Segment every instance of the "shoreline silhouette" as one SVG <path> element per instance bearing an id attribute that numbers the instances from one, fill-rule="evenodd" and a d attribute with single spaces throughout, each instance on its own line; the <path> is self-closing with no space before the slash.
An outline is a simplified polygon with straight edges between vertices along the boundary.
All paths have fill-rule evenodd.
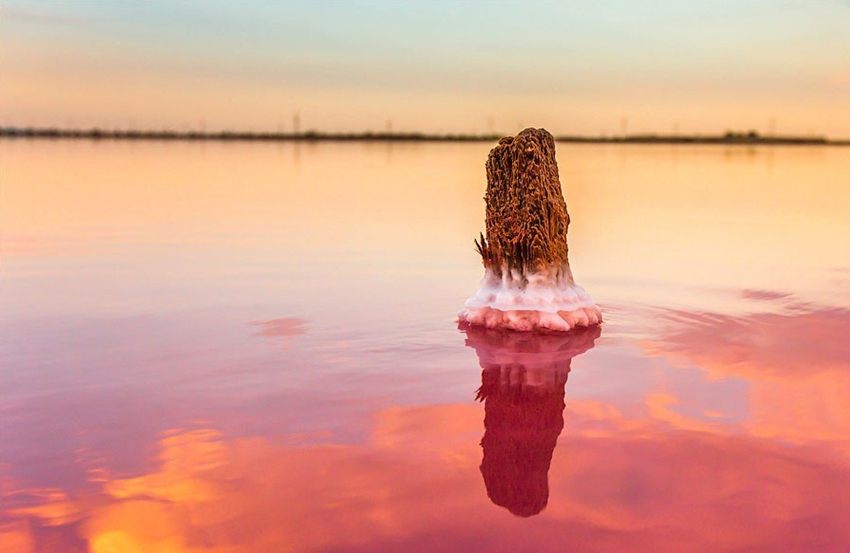
<path id="1" fill-rule="evenodd" d="M 473 134 L 469 133 L 375 132 L 368 131 L 351 133 L 315 131 L 296 132 L 205 131 L 106 129 L 97 128 L 83 129 L 47 127 L 8 127 L 0 127 L 0 138 L 88 139 L 93 140 L 171 140 L 194 141 L 386 141 L 409 142 L 497 142 L 504 135 L 500 133 Z M 754 131 L 741 132 L 729 131 L 723 134 L 709 135 L 657 134 L 653 133 L 610 136 L 559 135 L 554 136 L 556 142 L 571 143 L 657 144 L 784 145 L 813 145 L 850 146 L 850 139 L 830 139 L 824 136 L 761 135 Z"/>

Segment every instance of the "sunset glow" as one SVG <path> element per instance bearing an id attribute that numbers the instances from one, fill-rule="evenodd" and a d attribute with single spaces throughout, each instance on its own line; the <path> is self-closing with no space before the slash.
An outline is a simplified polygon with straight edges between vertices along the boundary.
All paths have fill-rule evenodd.
<path id="1" fill-rule="evenodd" d="M 555 134 L 619 134 L 625 132 L 719 133 L 729 129 L 850 137 L 850 4 L 842 0 L 739 2 L 733 0 L 685 2 L 669 0 L 647 3 L 618 0 L 561 3 L 379 2 L 372 3 L 318 2 L 255 3 L 249 7 L 228 2 L 178 3 L 164 1 L 111 3 L 7 0 L 1 7 L 2 124 L 123 128 L 293 130 L 297 113 L 300 128 L 333 131 L 386 130 L 514 133 L 524 127 L 544 125 Z"/>

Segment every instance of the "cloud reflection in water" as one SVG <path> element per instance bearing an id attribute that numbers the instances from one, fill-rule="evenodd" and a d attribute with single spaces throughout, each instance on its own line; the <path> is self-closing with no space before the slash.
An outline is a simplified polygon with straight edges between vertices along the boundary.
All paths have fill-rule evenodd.
<path id="1" fill-rule="evenodd" d="M 478 404 L 381 405 L 374 408 L 368 439 L 359 443 L 305 442 L 220 429 L 232 418 L 230 429 L 244 428 L 244 414 L 224 403 L 205 427 L 162 431 L 154 445 L 158 454 L 127 475 L 108 466 L 86 473 L 88 481 L 40 489 L 37 483 L 4 481 L 2 542 L 24 551 L 210 551 L 225 552 L 330 551 L 563 550 L 568 535 L 570 551 L 658 553 L 754 551 L 846 551 L 850 533 L 845 521 L 850 510 L 850 456 L 826 445 L 847 442 L 846 409 L 830 389 L 845 390 L 844 352 L 830 337 L 846 320 L 841 310 L 828 309 L 735 318 L 718 314 L 670 313 L 671 328 L 646 347 L 668 374 L 683 370 L 672 359 L 685 357 L 700 370 L 748 380 L 755 408 L 741 423 L 697 425 L 685 417 L 666 417 L 657 409 L 639 413 L 627 410 L 617 399 L 570 400 L 565 407 L 564 388 L 573 358 L 595 346 L 594 354 L 581 358 L 581 375 L 593 372 L 607 344 L 591 332 L 562 341 L 517 335 L 467 335 L 468 345 L 476 350 L 482 369 L 480 395 L 484 402 L 483 462 L 479 441 L 483 414 Z M 300 407 L 281 401 L 265 414 L 274 420 L 303 415 Z M 642 399 L 648 403 L 659 395 L 658 382 Z M 101 414 L 109 411 L 108 404 L 91 403 Z M 681 400 L 681 390 L 673 387 L 668 394 Z M 780 348 L 782 356 L 762 350 L 766 347 Z M 499 503 L 523 518 L 492 506 Z"/>

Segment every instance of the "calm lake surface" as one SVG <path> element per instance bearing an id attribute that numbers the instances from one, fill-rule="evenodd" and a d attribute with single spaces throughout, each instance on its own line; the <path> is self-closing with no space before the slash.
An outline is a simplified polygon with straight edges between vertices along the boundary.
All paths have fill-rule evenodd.
<path id="1" fill-rule="evenodd" d="M 484 163 L 491 144 L 89 142 L 5 140 L 0 142 L 0 460 L 2 487 L 0 541 L 4 552 L 556 551 L 595 552 L 847 552 L 850 542 L 850 149 L 834 147 L 559 145 L 557 155 L 570 215 L 570 258 L 577 279 L 603 308 L 604 326 L 572 335 L 535 337 L 459 331 L 454 318 L 484 274 L 472 242 L 484 226 Z"/>

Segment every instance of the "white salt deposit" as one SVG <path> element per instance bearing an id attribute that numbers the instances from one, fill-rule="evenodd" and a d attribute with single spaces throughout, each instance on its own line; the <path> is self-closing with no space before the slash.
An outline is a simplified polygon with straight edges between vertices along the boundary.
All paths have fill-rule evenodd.
<path id="1" fill-rule="evenodd" d="M 504 271 L 501 277 L 487 270 L 478 293 L 467 301 L 458 315 L 460 323 L 521 331 L 544 329 L 556 331 L 567 331 L 600 323 L 602 319 L 601 311 L 584 289 L 567 276 L 559 278 L 547 273 L 537 273 L 524 276 L 516 272 Z M 569 275 L 569 268 L 562 274 Z"/>

